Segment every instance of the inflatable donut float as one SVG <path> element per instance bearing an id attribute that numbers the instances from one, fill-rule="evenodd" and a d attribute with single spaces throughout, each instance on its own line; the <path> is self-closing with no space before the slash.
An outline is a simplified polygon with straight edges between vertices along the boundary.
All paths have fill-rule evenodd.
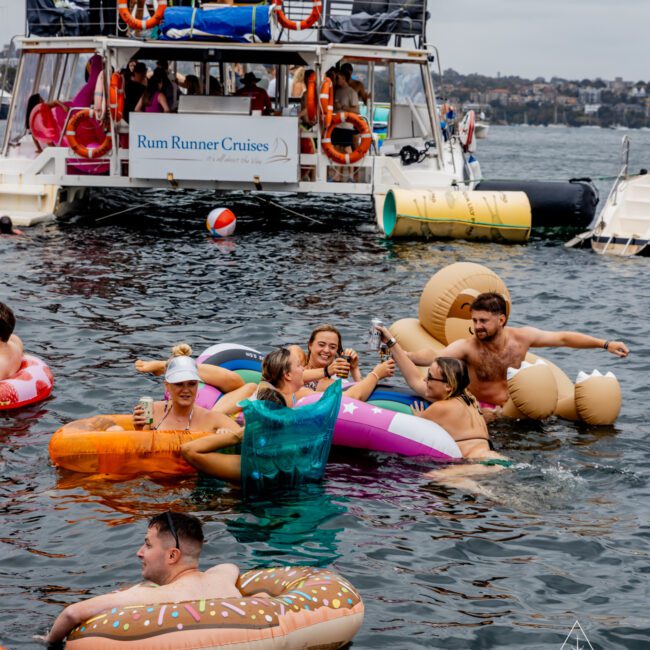
<path id="1" fill-rule="evenodd" d="M 619 415 L 621 403 L 621 390 L 617 379 L 611 372 L 603 375 L 596 370 L 590 375 L 580 372 L 575 385 L 558 366 L 529 352 L 521 369 L 509 369 L 508 384 L 510 399 L 503 409 L 506 416 L 518 418 L 542 419 L 551 415 L 595 425 L 612 424 Z M 456 263 L 445 267 L 433 275 L 424 288 L 419 303 L 419 317 L 402 319 L 390 326 L 391 332 L 407 352 L 429 347 L 439 351 L 457 339 L 473 336 L 470 308 L 473 300 L 482 292 L 495 292 L 504 296 L 509 316 L 511 304 L 510 294 L 501 278 L 487 267 L 473 263 Z"/>
<path id="2" fill-rule="evenodd" d="M 30 355 L 24 355 L 19 369 L 15 375 L 0 382 L 0 410 L 6 410 L 20 408 L 24 406 L 44 400 L 50 395 L 53 387 L 53 376 L 47 365 L 37 357 Z"/>
<path id="3" fill-rule="evenodd" d="M 364 605 L 360 595 L 349 582 L 331 570 L 308 567 L 283 567 L 248 571 L 240 576 L 237 586 L 242 594 L 241 598 L 207 598 L 202 600 L 123 607 L 104 612 L 82 623 L 69 633 L 66 646 L 70 650 L 91 650 L 136 648 L 140 650 L 158 650 L 162 648 L 226 648 L 230 650 L 276 649 L 280 650 L 335 649 L 347 645 L 359 630 L 364 618 Z"/>

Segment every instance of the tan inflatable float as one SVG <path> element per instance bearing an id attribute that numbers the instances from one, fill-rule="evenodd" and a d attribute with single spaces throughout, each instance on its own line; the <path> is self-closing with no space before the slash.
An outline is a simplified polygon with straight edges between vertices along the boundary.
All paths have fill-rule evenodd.
<path id="1" fill-rule="evenodd" d="M 618 416 L 621 404 L 620 384 L 610 371 L 604 376 L 596 370 L 591 374 L 580 372 L 575 385 L 563 371 L 554 364 L 529 352 L 521 368 L 508 370 L 508 384 L 510 399 L 504 407 L 504 414 L 517 418 L 542 419 L 554 414 L 567 420 L 579 420 L 594 425 L 612 424 Z M 405 351 L 412 351 L 428 347 L 438 350 L 458 339 L 473 336 L 470 308 L 474 299 L 482 292 L 498 292 L 505 298 L 509 316 L 511 301 L 508 289 L 498 275 L 486 267 L 476 263 L 453 263 L 434 274 L 424 288 L 419 302 L 419 318 L 402 319 L 391 325 L 391 331 Z"/>

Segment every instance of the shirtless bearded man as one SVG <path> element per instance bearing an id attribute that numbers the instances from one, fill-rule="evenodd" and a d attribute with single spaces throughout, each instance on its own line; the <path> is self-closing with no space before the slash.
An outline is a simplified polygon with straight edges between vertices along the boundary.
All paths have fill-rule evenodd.
<path id="1" fill-rule="evenodd" d="M 490 408 L 504 405 L 508 399 L 507 367 L 519 368 L 530 347 L 602 348 L 620 357 L 627 357 L 629 350 L 623 342 L 607 340 L 576 332 L 565 331 L 557 332 L 546 331 L 531 327 L 506 327 L 507 318 L 506 303 L 503 297 L 496 293 L 483 293 L 476 298 L 471 307 L 474 337 L 455 341 L 442 350 L 425 349 L 407 354 L 417 366 L 429 366 L 437 356 L 459 358 L 468 364 L 470 379 L 470 390 L 483 407 Z M 384 339 L 392 340 L 392 336 L 386 328 L 380 328 Z M 421 390 L 421 381 L 410 386 L 417 391 Z"/>
<path id="2" fill-rule="evenodd" d="M 197 600 L 209 597 L 216 598 L 241 597 L 235 585 L 239 572 L 238 566 L 231 564 L 219 564 L 202 573 L 198 568 L 204 538 L 200 521 L 196 517 L 179 513 L 166 512 L 151 518 L 142 547 L 138 550 L 137 555 L 141 562 L 143 582 L 128 589 L 96 597 L 68 606 L 58 617 L 44 641 L 50 645 L 62 641 L 69 632 L 80 623 L 106 610 L 145 603 L 160 603 L 185 600 Z"/>

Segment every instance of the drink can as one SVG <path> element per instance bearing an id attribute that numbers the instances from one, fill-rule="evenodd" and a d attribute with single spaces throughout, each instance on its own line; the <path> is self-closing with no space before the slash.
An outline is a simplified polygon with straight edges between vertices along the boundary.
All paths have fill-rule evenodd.
<path id="1" fill-rule="evenodd" d="M 153 425 L 153 405 L 154 401 L 152 397 L 146 396 L 140 397 L 139 403 L 140 407 L 144 410 L 145 424 Z"/>
<path id="2" fill-rule="evenodd" d="M 376 326 L 383 326 L 383 322 L 379 319 L 375 318 L 371 320 L 371 325 L 368 342 L 368 349 L 374 351 L 379 351 L 381 343 L 381 334 L 376 328 Z"/>
<path id="3" fill-rule="evenodd" d="M 349 364 L 351 364 L 352 359 L 352 355 L 339 355 Z M 347 379 L 349 376 L 349 371 L 347 372 L 343 372 L 337 373 L 337 377 L 338 376 L 343 379 Z"/>

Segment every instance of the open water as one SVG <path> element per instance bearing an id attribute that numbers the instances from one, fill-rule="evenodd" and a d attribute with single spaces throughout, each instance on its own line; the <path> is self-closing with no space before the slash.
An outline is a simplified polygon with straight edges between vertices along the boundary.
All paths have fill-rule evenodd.
<path id="1" fill-rule="evenodd" d="M 563 248 L 561 240 L 536 239 L 525 245 L 385 241 L 375 232 L 367 200 L 281 197 L 277 200 L 318 222 L 288 214 L 241 196 L 223 198 L 187 193 L 142 192 L 98 197 L 72 222 L 39 226 L 20 237 L 0 239 L 0 299 L 13 305 L 27 349 L 47 360 L 57 378 L 53 397 L 45 403 L 0 415 L 0 640 L 10 648 L 35 647 L 30 636 L 44 633 L 64 605 L 138 580 L 140 567 L 135 557 L 149 517 L 170 507 L 199 515 L 209 534 L 202 565 L 231 560 L 244 568 L 291 563 L 331 565 L 361 590 L 366 606 L 365 622 L 353 645 L 354 649 L 477 648 L 559 649 L 577 619 L 593 648 L 647 648 L 650 644 L 648 612 L 650 434 L 647 259 L 615 259 Z M 188 340 L 197 352 L 217 341 L 234 341 L 268 351 L 272 344 L 305 341 L 313 325 L 329 320 L 343 329 L 345 344 L 361 348 L 371 316 L 391 320 L 416 315 L 420 291 L 433 272 L 454 261 L 484 262 L 504 278 L 513 297 L 512 324 L 576 330 L 627 341 L 632 353 L 625 361 L 599 350 L 550 350 L 547 355 L 573 377 L 581 369 L 613 370 L 621 381 L 625 401 L 616 426 L 597 428 L 552 419 L 540 424 L 501 424 L 494 432 L 495 444 L 520 465 L 485 482 L 491 497 L 447 489 L 424 477 L 428 464 L 392 456 L 336 450 L 322 487 L 276 501 L 243 503 L 238 490 L 187 479 L 162 482 L 144 478 L 117 482 L 60 471 L 50 465 L 47 444 L 52 433 L 65 422 L 97 413 L 126 412 L 142 394 L 161 395 L 160 380 L 138 375 L 132 367 L 136 357 L 161 357 L 175 341 Z M 493 127 L 479 151 L 486 178 L 566 179 L 572 176 L 614 176 L 618 171 L 619 131 Z M 208 239 L 203 220 L 208 209 L 229 204 L 239 216 L 238 233 L 227 242 Z M 633 132 L 633 169 L 649 163 L 650 132 Z M 96 221 L 92 220 L 136 204 L 138 209 Z M 362 359 L 366 371 L 375 360 L 366 352 Z M 612 180 L 602 179 L 598 185 L 606 193 Z"/>

